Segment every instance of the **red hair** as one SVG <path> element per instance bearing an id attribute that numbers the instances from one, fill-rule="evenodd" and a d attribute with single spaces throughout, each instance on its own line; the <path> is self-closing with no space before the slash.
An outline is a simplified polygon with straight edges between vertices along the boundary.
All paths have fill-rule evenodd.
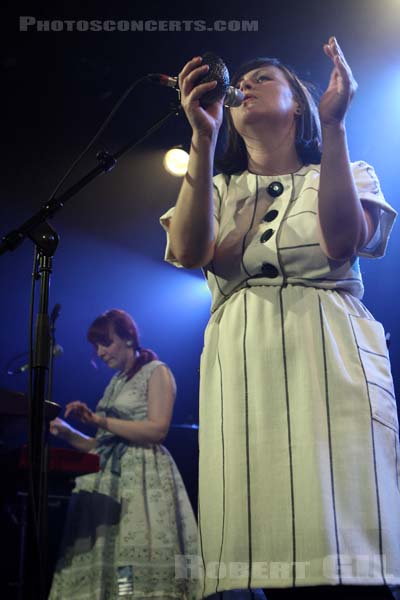
<path id="1" fill-rule="evenodd" d="M 131 342 L 133 351 L 139 355 L 136 359 L 134 365 L 127 373 L 127 379 L 130 379 L 147 363 L 158 359 L 157 355 L 150 349 L 140 348 L 138 327 L 132 317 L 125 311 L 118 309 L 112 309 L 107 311 L 95 319 L 89 327 L 87 335 L 87 339 L 96 348 L 98 344 L 107 345 L 111 344 L 111 334 L 114 333 L 127 342 Z"/>

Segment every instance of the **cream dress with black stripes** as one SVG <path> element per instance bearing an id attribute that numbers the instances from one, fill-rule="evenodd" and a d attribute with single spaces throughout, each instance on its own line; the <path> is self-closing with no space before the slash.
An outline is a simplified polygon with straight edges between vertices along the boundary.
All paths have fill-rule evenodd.
<path id="1" fill-rule="evenodd" d="M 292 174 L 269 177 L 244 172 L 229 178 L 221 174 L 214 178 L 216 243 L 215 259 L 204 269 L 212 294 L 212 315 L 206 330 L 201 365 L 200 418 L 199 549 L 199 598 L 221 590 L 342 584 L 373 585 L 400 584 L 400 500 L 399 479 L 400 457 L 396 403 L 383 327 L 362 304 L 363 287 L 357 257 L 347 261 L 332 261 L 325 256 L 319 245 L 317 207 L 320 165 L 309 165 Z M 363 161 L 351 165 L 361 200 L 379 206 L 379 225 L 372 241 L 359 253 L 363 257 L 382 257 L 396 213 L 383 198 L 374 170 Z M 160 219 L 166 230 L 173 208 Z M 166 260 L 178 264 L 168 247 Z"/>

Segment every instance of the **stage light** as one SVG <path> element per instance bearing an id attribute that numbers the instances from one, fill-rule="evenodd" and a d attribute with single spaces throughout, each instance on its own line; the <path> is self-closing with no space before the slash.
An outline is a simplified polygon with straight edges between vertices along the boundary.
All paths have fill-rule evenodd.
<path id="1" fill-rule="evenodd" d="M 163 161 L 164 167 L 168 172 L 174 176 L 181 177 L 186 174 L 189 157 L 188 153 L 181 147 L 174 147 L 166 152 L 165 156 Z"/>

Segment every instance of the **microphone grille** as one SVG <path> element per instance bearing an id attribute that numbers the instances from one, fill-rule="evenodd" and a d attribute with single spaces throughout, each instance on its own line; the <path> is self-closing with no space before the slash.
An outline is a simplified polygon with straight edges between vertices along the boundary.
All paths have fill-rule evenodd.
<path id="1" fill-rule="evenodd" d="M 224 105 L 230 107 L 237 107 L 241 105 L 244 100 L 245 96 L 245 94 L 238 89 L 231 86 L 229 86 L 224 102 Z"/>
<path id="2" fill-rule="evenodd" d="M 229 87 L 229 80 L 230 78 L 228 69 L 222 59 L 212 52 L 207 52 L 202 55 L 202 65 L 206 64 L 209 65 L 209 70 L 207 74 L 196 82 L 197 84 L 206 83 L 210 81 L 217 80 L 217 86 L 212 90 L 202 96 L 201 101 L 201 105 L 204 106 L 211 104 L 220 99 L 225 95 Z"/>

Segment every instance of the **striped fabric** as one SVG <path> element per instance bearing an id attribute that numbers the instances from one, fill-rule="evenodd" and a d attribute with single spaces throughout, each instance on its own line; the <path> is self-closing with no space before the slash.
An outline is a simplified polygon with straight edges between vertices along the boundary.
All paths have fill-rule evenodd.
<path id="1" fill-rule="evenodd" d="M 246 172 L 228 179 L 221 175 L 215 178 L 215 220 L 217 247 L 213 261 L 205 270 L 213 298 L 212 315 L 207 327 L 201 362 L 200 408 L 199 556 L 200 572 L 199 598 L 222 590 L 343 584 L 373 585 L 400 584 L 400 455 L 396 404 L 383 328 L 361 303 L 363 288 L 357 257 L 349 261 L 333 261 L 326 258 L 319 246 L 317 212 L 319 166 L 310 165 L 293 174 L 274 177 L 258 176 Z M 360 254 L 375 257 L 383 255 L 396 212 L 384 201 L 374 170 L 365 163 L 355 163 L 352 168 L 361 199 L 379 206 L 380 220 L 375 237 Z M 271 183 L 281 182 L 283 193 L 273 198 L 267 190 Z M 161 218 L 165 229 L 172 214 L 171 210 Z M 166 259 L 177 264 L 168 248 Z"/>

